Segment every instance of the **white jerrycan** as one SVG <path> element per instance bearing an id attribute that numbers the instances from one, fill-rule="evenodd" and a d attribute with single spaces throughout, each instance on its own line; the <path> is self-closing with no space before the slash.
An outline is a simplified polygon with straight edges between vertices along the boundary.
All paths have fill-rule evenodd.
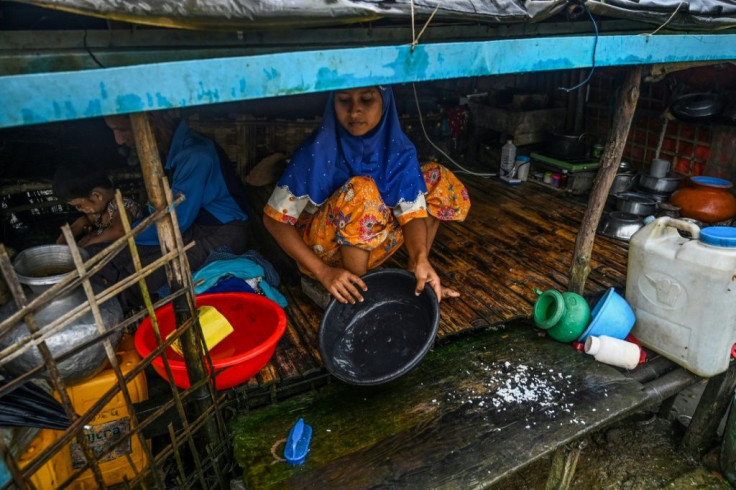
<path id="1" fill-rule="evenodd" d="M 644 345 L 702 377 L 710 377 L 728 369 L 732 347 L 736 340 L 736 227 L 711 227 L 701 230 L 692 223 L 663 216 L 653 221 L 634 234 L 630 240 L 625 297 L 635 312 L 636 321 L 632 334 Z M 692 238 L 683 238 L 677 230 L 687 231 Z"/>

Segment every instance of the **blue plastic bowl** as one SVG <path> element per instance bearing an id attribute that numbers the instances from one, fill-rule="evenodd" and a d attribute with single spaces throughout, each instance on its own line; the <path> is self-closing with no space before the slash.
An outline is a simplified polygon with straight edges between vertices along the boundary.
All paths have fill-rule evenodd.
<path id="1" fill-rule="evenodd" d="M 583 342 L 590 336 L 597 336 L 604 335 L 619 339 L 625 339 L 632 329 L 635 322 L 635 316 L 631 307 L 625 299 L 615 291 L 612 286 L 597 303 L 591 313 L 592 319 L 591 323 L 578 339 L 579 342 Z"/>

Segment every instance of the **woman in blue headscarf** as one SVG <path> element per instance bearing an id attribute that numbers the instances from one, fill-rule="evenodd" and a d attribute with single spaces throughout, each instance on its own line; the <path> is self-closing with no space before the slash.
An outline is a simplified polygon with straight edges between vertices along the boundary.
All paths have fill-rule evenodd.
<path id="1" fill-rule="evenodd" d="M 408 268 L 417 278 L 417 295 L 429 284 L 433 288 L 438 298 L 460 296 L 456 291 L 443 287 L 428 258 L 440 221 L 464 220 L 471 205 L 466 188 L 449 170 L 434 162 L 420 167 L 415 147 L 401 129 L 391 89 L 379 86 L 335 91 L 329 95 L 321 126 L 298 148 L 272 194 L 264 210 L 264 224 L 285 252 L 295 259 L 303 272 L 319 281 L 341 303 L 361 301 L 366 287 L 360 276 L 381 264 L 402 245 L 406 245 L 409 258 Z"/>

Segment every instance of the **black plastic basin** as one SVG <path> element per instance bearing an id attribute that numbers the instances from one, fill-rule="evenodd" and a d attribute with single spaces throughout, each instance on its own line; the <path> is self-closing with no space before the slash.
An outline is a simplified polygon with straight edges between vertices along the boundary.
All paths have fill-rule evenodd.
<path id="1" fill-rule="evenodd" d="M 374 385 L 384 383 L 400 377 L 417 365 L 430 349 L 435 339 L 439 325 L 439 304 L 433 290 L 428 285 L 419 297 L 414 294 L 416 280 L 413 274 L 400 269 L 383 269 L 369 273 L 362 277 L 369 289 L 363 293 L 364 302 L 353 305 L 339 303 L 333 298 L 326 310 L 320 326 L 319 337 L 319 348 L 325 366 L 335 377 L 349 383 L 359 385 Z"/>

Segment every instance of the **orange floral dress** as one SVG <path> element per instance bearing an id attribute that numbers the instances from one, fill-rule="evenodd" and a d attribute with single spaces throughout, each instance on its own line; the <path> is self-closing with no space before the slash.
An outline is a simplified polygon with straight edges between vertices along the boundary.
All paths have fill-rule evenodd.
<path id="1" fill-rule="evenodd" d="M 300 232 L 303 240 L 323 262 L 333 267 L 342 265 L 340 246 L 345 245 L 354 246 L 370 252 L 368 269 L 375 268 L 389 258 L 404 242 L 401 226 L 416 218 L 422 218 L 430 215 L 442 221 L 464 221 L 470 208 L 470 201 L 466 187 L 453 173 L 443 166 L 433 162 L 421 167 L 428 192 L 411 203 L 402 202 L 393 208 L 385 205 L 372 178 L 364 176 L 353 177 L 332 194 L 330 198 L 319 207 L 303 202 L 299 205 L 300 200 L 308 199 L 295 197 L 285 188 L 276 188 L 264 209 L 265 214 L 277 221 L 295 225 Z"/>

